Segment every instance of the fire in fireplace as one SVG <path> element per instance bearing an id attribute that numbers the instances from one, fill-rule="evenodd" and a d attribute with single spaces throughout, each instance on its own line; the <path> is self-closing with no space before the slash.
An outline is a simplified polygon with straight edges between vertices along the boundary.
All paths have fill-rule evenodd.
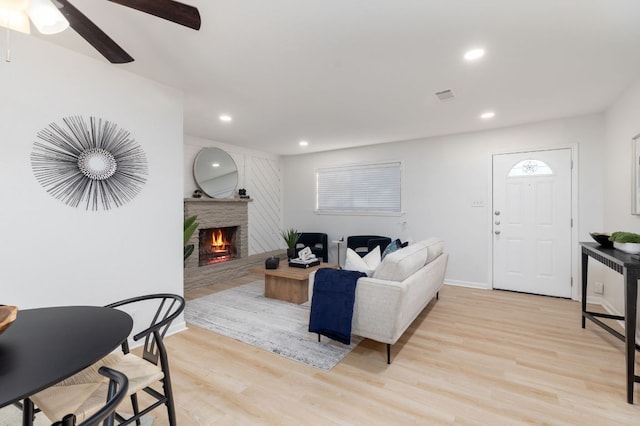
<path id="1" fill-rule="evenodd" d="M 227 261 L 237 257 L 236 240 L 238 226 L 230 227 L 208 228 L 199 230 L 199 266 L 204 266 L 216 263 Z"/>

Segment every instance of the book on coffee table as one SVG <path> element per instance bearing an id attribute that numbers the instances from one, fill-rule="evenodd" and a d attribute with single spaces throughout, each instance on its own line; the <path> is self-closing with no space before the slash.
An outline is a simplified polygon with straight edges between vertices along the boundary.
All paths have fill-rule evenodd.
<path id="1" fill-rule="evenodd" d="M 307 268 L 318 265 L 320 264 L 320 260 L 316 258 L 317 259 L 304 260 L 297 258 L 293 259 L 290 259 L 288 263 L 290 267 Z"/>

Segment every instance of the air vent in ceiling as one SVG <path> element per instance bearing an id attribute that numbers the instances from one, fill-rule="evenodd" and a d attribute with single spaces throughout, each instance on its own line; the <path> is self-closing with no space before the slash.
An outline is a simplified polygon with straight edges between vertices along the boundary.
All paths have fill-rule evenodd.
<path id="1" fill-rule="evenodd" d="M 435 93 L 435 96 L 441 101 L 449 101 L 455 99 L 455 97 L 452 91 L 453 90 L 448 89 L 446 90 L 440 91 Z"/>

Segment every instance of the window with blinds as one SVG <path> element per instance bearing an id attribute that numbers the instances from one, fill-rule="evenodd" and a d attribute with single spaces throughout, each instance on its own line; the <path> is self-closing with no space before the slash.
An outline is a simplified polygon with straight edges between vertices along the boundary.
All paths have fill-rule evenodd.
<path id="1" fill-rule="evenodd" d="M 396 162 L 334 168 L 320 169 L 316 172 L 316 212 L 321 213 L 339 212 L 348 213 L 375 214 L 388 214 L 401 213 L 401 162 Z"/>

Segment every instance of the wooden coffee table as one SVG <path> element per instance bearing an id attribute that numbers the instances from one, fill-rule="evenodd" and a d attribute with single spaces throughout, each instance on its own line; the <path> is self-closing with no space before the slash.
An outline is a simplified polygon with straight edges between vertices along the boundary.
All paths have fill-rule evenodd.
<path id="1" fill-rule="evenodd" d="M 292 303 L 301 304 L 308 301 L 308 294 L 309 276 L 311 272 L 321 268 L 329 268 L 338 269 L 340 265 L 328 263 L 322 263 L 319 265 L 308 268 L 298 268 L 289 266 L 281 263 L 277 269 L 266 269 L 262 267 L 255 267 L 250 269 L 251 272 L 265 274 L 265 297 L 286 301 Z"/>

